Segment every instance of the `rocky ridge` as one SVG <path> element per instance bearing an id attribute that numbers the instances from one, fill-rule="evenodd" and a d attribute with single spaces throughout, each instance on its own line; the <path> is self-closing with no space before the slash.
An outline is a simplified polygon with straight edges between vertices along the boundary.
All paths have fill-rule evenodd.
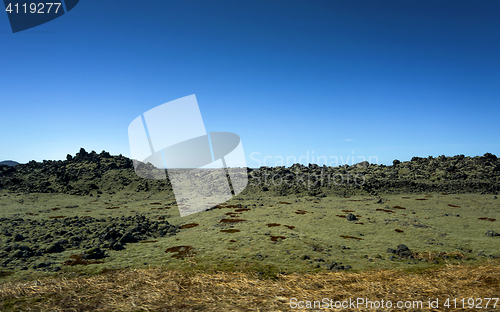
<path id="1" fill-rule="evenodd" d="M 269 191 L 279 196 L 302 193 L 311 196 L 366 194 L 376 195 L 381 192 L 390 194 L 407 193 L 445 192 L 456 193 L 482 193 L 497 194 L 500 190 L 500 160 L 493 154 L 487 153 L 483 156 L 467 157 L 460 155 L 451 157 L 441 156 L 435 158 L 431 156 L 425 158 L 413 157 L 411 161 L 401 162 L 395 159 L 392 166 L 370 164 L 364 162 L 351 166 L 347 165 L 336 167 L 319 166 L 315 164 L 304 165 L 296 164 L 288 168 L 284 167 L 262 167 L 249 173 L 250 179 L 250 187 L 256 187 L 265 192 Z"/>
<path id="2" fill-rule="evenodd" d="M 367 194 L 390 193 L 388 194 L 424 192 L 477 193 L 497 194 L 500 190 L 500 159 L 489 152 L 482 156 L 468 157 L 461 155 L 447 157 L 443 155 L 435 158 L 431 156 L 426 158 L 414 157 L 409 161 L 401 162 L 395 159 L 392 166 L 372 164 L 364 162 L 351 166 L 347 165 L 334 167 L 295 164 L 290 167 L 262 167 L 258 169 L 248 169 L 249 184 L 241 195 L 256 193 L 270 192 L 275 196 L 285 196 L 291 194 L 302 194 L 312 196 Z M 147 180 L 139 177 L 134 171 L 133 161 L 121 155 L 113 156 L 104 151 L 99 154 L 93 151 L 89 153 L 82 148 L 75 156 L 68 155 L 66 161 L 55 161 L 31 162 L 13 167 L 0 165 L 0 190 L 25 193 L 58 193 L 95 196 L 105 192 L 111 194 L 123 190 L 135 192 L 162 191 L 172 192 L 168 175 L 166 180 Z M 141 164 L 138 170 L 149 170 L 151 164 Z"/>

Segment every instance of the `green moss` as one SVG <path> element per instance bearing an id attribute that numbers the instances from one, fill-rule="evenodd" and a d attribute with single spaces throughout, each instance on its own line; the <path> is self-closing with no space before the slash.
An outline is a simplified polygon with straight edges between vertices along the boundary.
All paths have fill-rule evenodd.
<path id="1" fill-rule="evenodd" d="M 408 174 L 410 173 L 410 169 L 408 168 L 403 168 L 399 170 L 398 173 L 398 174 L 403 176 Z"/>

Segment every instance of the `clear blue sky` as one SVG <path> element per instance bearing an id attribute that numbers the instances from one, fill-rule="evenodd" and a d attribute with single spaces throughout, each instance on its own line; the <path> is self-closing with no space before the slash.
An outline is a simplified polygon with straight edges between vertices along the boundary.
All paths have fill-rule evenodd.
<path id="1" fill-rule="evenodd" d="M 286 165 L 303 156 L 301 163 L 316 162 L 318 156 L 325 156 L 327 166 L 339 164 L 370 158 L 380 164 L 392 164 L 392 159 L 409 160 L 414 156 L 420 157 L 464 154 L 471 157 L 489 152 L 500 156 L 500 1 L 403 1 L 279 1 L 275 0 L 183 1 L 150 0 L 140 1 L 84 0 L 65 15 L 41 26 L 12 34 L 6 12 L 0 14 L 0 160 L 12 159 L 21 162 L 64 159 L 67 153 L 74 155 L 81 148 L 130 156 L 127 128 L 131 121 L 142 113 L 163 103 L 195 93 L 207 131 L 228 131 L 240 135 L 249 167 L 265 165 Z"/>

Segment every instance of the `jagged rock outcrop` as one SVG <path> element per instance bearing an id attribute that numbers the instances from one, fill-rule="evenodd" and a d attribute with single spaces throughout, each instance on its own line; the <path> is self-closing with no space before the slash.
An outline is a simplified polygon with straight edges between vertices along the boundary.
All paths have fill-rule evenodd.
<path id="1" fill-rule="evenodd" d="M 441 156 L 435 158 L 431 156 L 426 158 L 414 157 L 410 161 L 402 162 L 395 160 L 392 166 L 363 163 L 351 166 L 347 165 L 334 167 L 295 164 L 290 167 L 262 167 L 258 169 L 248 169 L 249 184 L 242 194 L 269 192 L 273 195 L 284 196 L 292 194 L 302 194 L 312 196 L 340 195 L 390 193 L 434 192 L 479 193 L 497 194 L 500 190 L 500 159 L 488 152 L 482 156 L 470 157 L 459 155 L 451 157 Z M 123 190 L 134 192 L 163 191 L 171 192 L 171 185 L 168 179 L 164 180 L 147 180 L 140 177 L 134 171 L 133 161 L 123 156 L 112 156 L 104 151 L 99 154 L 93 151 L 89 153 L 82 148 L 75 156 L 68 155 L 66 161 L 55 161 L 31 162 L 13 167 L 0 165 L 0 188 L 14 192 L 32 193 L 36 192 L 51 193 L 62 193 L 76 195 L 98 195 L 104 192 L 111 193 Z M 141 164 L 137 170 L 149 170 L 152 164 Z"/>

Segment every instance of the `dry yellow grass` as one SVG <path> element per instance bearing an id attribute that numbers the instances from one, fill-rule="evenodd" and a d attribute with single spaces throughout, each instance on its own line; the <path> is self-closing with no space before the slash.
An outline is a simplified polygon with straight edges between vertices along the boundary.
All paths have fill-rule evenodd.
<path id="1" fill-rule="evenodd" d="M 125 270 L 113 271 L 98 275 L 67 278 L 46 279 L 27 282 L 8 282 L 0 285 L 0 310 L 7 311 L 201 311 L 300 311 L 304 309 L 291 308 L 291 298 L 313 301 L 327 298 L 338 301 L 360 298 L 367 298 L 371 300 L 391 300 L 395 305 L 397 301 L 423 301 L 425 311 L 429 299 L 439 299 L 439 308 L 433 311 L 445 311 L 443 304 L 445 299 L 500 297 L 500 271 L 498 265 L 488 265 L 477 267 L 462 265 L 450 265 L 441 268 L 416 274 L 399 271 L 384 270 L 359 273 L 335 272 L 316 274 L 296 274 L 280 276 L 274 280 L 260 280 L 254 274 L 240 272 L 236 273 L 221 272 L 208 274 L 157 269 Z M 489 309 L 477 309 L 481 311 L 490 311 L 500 309 L 500 301 L 494 310 L 491 301 Z M 391 309 L 372 309 L 360 308 L 356 311 L 381 310 L 392 311 Z M 403 309 L 407 311 L 417 311 L 420 309 Z M 307 311 L 321 310 L 318 308 Z"/>

